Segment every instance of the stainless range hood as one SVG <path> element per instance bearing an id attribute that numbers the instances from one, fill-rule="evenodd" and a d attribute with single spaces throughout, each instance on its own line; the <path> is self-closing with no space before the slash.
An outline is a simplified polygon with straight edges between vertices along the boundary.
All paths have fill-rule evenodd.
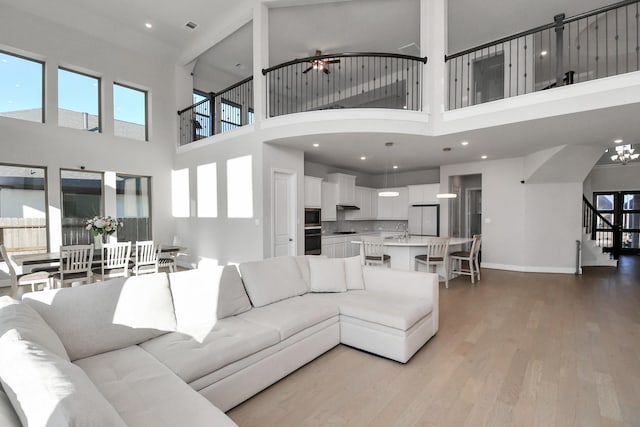
<path id="1" fill-rule="evenodd" d="M 360 208 L 358 206 L 352 205 L 339 204 L 335 206 L 337 210 L 360 210 Z"/>

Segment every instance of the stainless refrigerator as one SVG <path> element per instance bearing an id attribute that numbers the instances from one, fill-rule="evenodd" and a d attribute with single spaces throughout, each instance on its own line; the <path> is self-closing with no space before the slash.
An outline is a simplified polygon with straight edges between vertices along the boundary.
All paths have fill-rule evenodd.
<path id="1" fill-rule="evenodd" d="M 422 205 L 420 206 L 413 206 L 409 207 L 408 228 L 410 235 L 439 236 L 439 205 Z"/>

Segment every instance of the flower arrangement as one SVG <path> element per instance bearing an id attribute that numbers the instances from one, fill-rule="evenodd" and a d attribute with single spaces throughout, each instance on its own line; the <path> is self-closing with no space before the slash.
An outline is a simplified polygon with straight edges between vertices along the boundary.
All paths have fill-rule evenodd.
<path id="1" fill-rule="evenodd" d="M 110 216 L 103 217 L 101 216 L 95 216 L 95 217 L 86 221 L 85 225 L 86 230 L 91 231 L 94 236 L 105 235 L 110 235 L 118 229 L 122 228 L 123 225 L 124 224 L 117 219 Z"/>

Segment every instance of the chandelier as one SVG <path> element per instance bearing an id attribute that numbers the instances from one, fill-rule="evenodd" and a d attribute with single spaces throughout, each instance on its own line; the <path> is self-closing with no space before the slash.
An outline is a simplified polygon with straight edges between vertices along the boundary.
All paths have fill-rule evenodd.
<path id="1" fill-rule="evenodd" d="M 629 143 L 625 145 L 615 146 L 616 154 L 611 156 L 611 160 L 615 162 L 619 162 L 623 165 L 626 165 L 630 160 L 634 160 L 640 157 L 640 154 L 636 153 L 634 155 L 634 150 Z"/>

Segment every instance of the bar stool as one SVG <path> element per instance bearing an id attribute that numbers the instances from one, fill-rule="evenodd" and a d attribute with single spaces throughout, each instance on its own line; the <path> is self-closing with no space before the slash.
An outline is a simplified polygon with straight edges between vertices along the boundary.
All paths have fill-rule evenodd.
<path id="1" fill-rule="evenodd" d="M 419 265 L 423 264 L 427 266 L 428 271 L 430 271 L 433 265 L 436 269 L 439 264 L 443 265 L 445 281 L 445 287 L 448 288 L 448 257 L 449 237 L 434 237 L 427 240 L 426 254 L 415 256 L 415 271 L 419 271 Z"/>
<path id="2" fill-rule="evenodd" d="M 365 265 L 387 265 L 390 269 L 390 263 L 391 257 L 384 253 L 384 239 L 380 237 L 362 236 L 362 244 L 365 261 Z"/>
<path id="3" fill-rule="evenodd" d="M 477 274 L 477 280 L 480 281 L 480 276 L 479 253 L 481 245 L 481 234 L 473 235 L 473 241 L 469 252 L 461 251 L 454 252 L 450 255 L 451 259 L 450 265 L 452 270 L 451 272 L 462 275 L 467 275 L 471 276 L 471 284 L 475 283 L 475 277 Z M 464 261 L 468 263 L 469 269 L 462 269 L 462 263 Z M 454 269 L 457 261 L 458 268 Z"/>

